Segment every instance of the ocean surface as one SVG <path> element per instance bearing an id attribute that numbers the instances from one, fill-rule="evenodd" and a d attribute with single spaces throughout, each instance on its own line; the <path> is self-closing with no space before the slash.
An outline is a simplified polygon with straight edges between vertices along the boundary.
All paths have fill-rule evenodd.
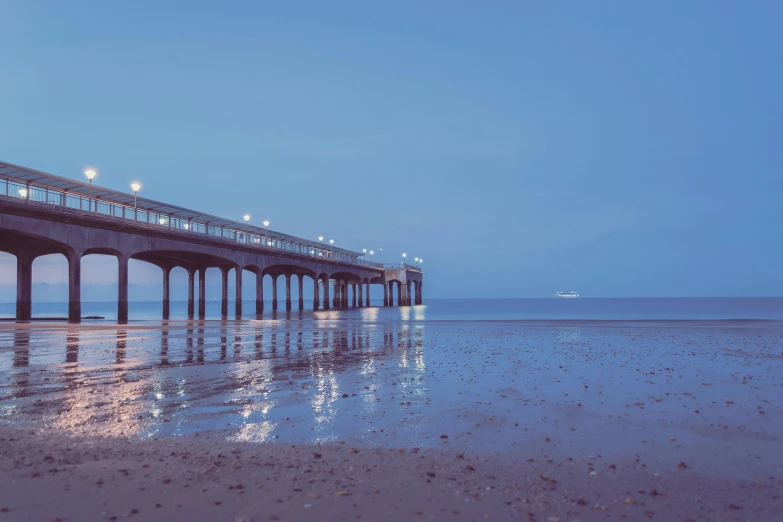
<path id="1" fill-rule="evenodd" d="M 783 297 L 766 298 L 541 298 L 519 299 L 428 299 L 424 305 L 412 307 L 378 307 L 378 301 L 374 302 L 375 307 L 368 309 L 344 309 L 338 311 L 340 318 L 368 321 L 540 321 L 584 321 L 719 320 L 783 320 Z M 129 321 L 156 321 L 162 318 L 161 302 L 130 302 L 129 307 Z M 117 305 L 113 302 L 83 302 L 82 316 L 101 316 L 107 321 L 117 321 Z M 33 303 L 33 316 L 37 318 L 67 318 L 67 302 L 53 303 Z M 284 310 L 284 302 L 280 302 L 280 310 L 276 313 L 271 312 L 271 302 L 265 302 L 265 311 L 261 318 L 313 318 L 312 300 L 305 300 L 305 312 L 294 311 L 287 314 Z M 187 319 L 187 302 L 176 301 L 170 303 L 170 319 Z M 221 319 L 220 302 L 209 301 L 206 308 L 206 319 Z M 0 303 L 0 318 L 14 318 L 15 303 Z M 244 319 L 255 319 L 255 301 L 243 301 Z M 229 318 L 234 319 L 234 302 L 229 300 Z"/>
<path id="2" fill-rule="evenodd" d="M 504 452 L 566 457 L 581 455 L 636 455 L 650 463 L 685 460 L 709 473 L 733 474 L 754 480 L 783 472 L 783 385 L 783 298 L 669 299 L 510 299 L 430 300 L 422 306 L 272 313 L 220 320 L 218 303 L 210 303 L 207 320 L 186 320 L 184 303 L 173 303 L 171 321 L 160 321 L 160 303 L 131 303 L 129 324 L 117 325 L 115 303 L 83 303 L 84 315 L 103 315 L 107 319 L 68 324 L 61 321 L 0 322 L 0 423 L 46 432 L 139 438 L 170 437 L 206 432 L 237 441 L 317 444 L 342 442 L 373 447 L 434 447 L 446 444 L 455 450 Z M 36 316 L 63 317 L 64 303 L 35 304 Z"/>

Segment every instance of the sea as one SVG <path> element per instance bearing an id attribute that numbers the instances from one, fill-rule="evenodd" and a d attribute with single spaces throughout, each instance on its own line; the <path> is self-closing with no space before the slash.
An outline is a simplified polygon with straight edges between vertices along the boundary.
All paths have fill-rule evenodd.
<path id="1" fill-rule="evenodd" d="M 755 481 L 782 470 L 783 414 L 783 298 L 548 299 L 428 299 L 422 306 L 255 313 L 221 318 L 219 302 L 208 302 L 206 319 L 187 320 L 185 302 L 171 303 L 171 320 L 161 321 L 161 303 L 131 302 L 128 324 L 116 324 L 116 303 L 83 303 L 83 315 L 105 317 L 72 325 L 60 319 L 67 313 L 66 303 L 34 303 L 34 316 L 56 319 L 19 324 L 10 319 L 0 322 L 0 423 L 43 432 L 55 431 L 80 436 L 144 438 L 189 436 L 200 433 L 253 443 L 322 444 L 340 443 L 381 448 L 442 447 L 460 451 L 572 457 L 576 454 L 623 458 L 633 454 L 650 461 L 699 462 L 705 473 L 734 473 Z M 5 315 L 12 318 L 14 304 L 5 304 Z M 244 311 L 254 311 L 254 301 L 244 302 Z"/>
<path id="2" fill-rule="evenodd" d="M 340 318 L 370 321 L 649 321 L 678 321 L 783 320 L 783 297 L 711 297 L 707 298 L 540 298 L 496 299 L 428 299 L 424 305 L 409 307 L 379 307 L 376 301 L 371 308 L 331 310 L 332 319 L 337 311 Z M 284 301 L 279 302 L 279 310 L 275 314 L 269 301 L 265 302 L 265 312 L 260 316 L 255 315 L 255 301 L 243 301 L 244 319 L 299 317 L 313 317 L 312 300 L 305 300 L 305 311 L 284 312 Z M 117 306 L 115 302 L 82 302 L 82 315 L 86 317 L 102 317 L 85 322 L 109 322 L 117 320 Z M 129 321 L 156 321 L 162 318 L 162 302 L 129 302 Z M 32 313 L 34 318 L 67 318 L 68 307 L 67 302 L 33 302 Z M 171 301 L 170 306 L 170 319 L 187 319 L 187 303 L 183 301 Z M 221 302 L 209 300 L 206 304 L 206 319 L 221 319 Z M 14 319 L 15 303 L 0 303 L 0 319 Z M 229 319 L 235 319 L 234 301 L 229 299 Z"/>

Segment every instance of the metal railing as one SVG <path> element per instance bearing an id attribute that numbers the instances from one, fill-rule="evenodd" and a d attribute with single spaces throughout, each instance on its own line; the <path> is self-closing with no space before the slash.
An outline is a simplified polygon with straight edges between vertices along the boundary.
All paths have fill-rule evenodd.
<path id="1" fill-rule="evenodd" d="M 38 206 L 49 206 L 60 211 L 78 214 L 86 217 L 109 218 L 126 222 L 147 228 L 162 229 L 180 233 L 204 235 L 214 239 L 256 247 L 262 250 L 273 249 L 311 257 L 374 268 L 383 268 L 383 264 L 332 251 L 328 248 L 320 248 L 263 234 L 256 234 L 224 226 L 214 226 L 206 222 L 180 218 L 139 208 L 112 202 L 104 201 L 80 194 L 60 191 L 31 184 L 21 183 L 0 177 L 0 197 Z"/>
<path id="2" fill-rule="evenodd" d="M 400 270 L 405 269 L 410 270 L 421 271 L 422 269 L 420 265 L 405 263 L 384 263 L 383 266 L 384 269 L 389 269 Z"/>

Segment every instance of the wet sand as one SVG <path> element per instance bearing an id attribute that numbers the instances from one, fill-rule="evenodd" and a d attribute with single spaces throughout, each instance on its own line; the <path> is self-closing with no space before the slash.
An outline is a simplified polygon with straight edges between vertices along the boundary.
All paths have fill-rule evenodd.
<path id="1" fill-rule="evenodd" d="M 777 325 L 588 324 L 536 325 L 516 323 L 381 323 L 305 320 L 144 324 L 128 326 L 0 325 L 0 435 L 2 447 L 0 466 L 0 520 L 109 520 L 129 515 L 141 520 L 295 520 L 299 519 L 346 520 L 482 520 L 507 517 L 535 520 L 780 520 L 783 461 L 779 450 L 783 432 L 783 330 Z"/>

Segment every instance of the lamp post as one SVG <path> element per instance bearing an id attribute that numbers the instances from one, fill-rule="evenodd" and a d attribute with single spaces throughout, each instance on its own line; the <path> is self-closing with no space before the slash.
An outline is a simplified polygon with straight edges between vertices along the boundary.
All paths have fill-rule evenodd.
<path id="1" fill-rule="evenodd" d="M 137 221 L 137 194 L 141 187 L 141 184 L 137 182 L 132 182 L 130 186 L 134 193 L 134 221 Z"/>
<path id="2" fill-rule="evenodd" d="M 329 240 L 330 246 L 330 258 L 334 257 L 333 256 L 333 252 L 332 248 L 334 241 L 335 240 L 331 239 Z"/>
<path id="3" fill-rule="evenodd" d="M 403 268 L 405 268 L 405 259 L 407 256 L 407 254 L 405 253 L 402 254 L 403 262 Z"/>
<path id="4" fill-rule="evenodd" d="M 244 220 L 246 224 L 248 224 L 251 216 L 249 214 L 245 214 L 243 217 Z"/>
<path id="5" fill-rule="evenodd" d="M 371 250 L 370 249 L 371 260 L 371 264 L 372 262 L 372 257 L 374 252 Z"/>
<path id="6" fill-rule="evenodd" d="M 364 249 L 362 250 L 365 264 L 366 264 L 366 257 L 367 249 Z"/>
<path id="7" fill-rule="evenodd" d="M 268 220 L 264 220 L 263 223 L 263 224 L 265 227 L 266 233 L 265 231 L 266 242 L 267 246 L 272 246 L 268 236 L 268 227 L 270 222 Z"/>
<path id="8" fill-rule="evenodd" d="M 94 169 L 90 168 L 89 168 L 85 170 L 85 174 L 88 179 L 90 187 L 89 192 L 90 190 L 90 195 L 92 195 L 92 188 L 91 190 L 92 182 L 93 178 L 97 175 L 97 173 Z M 92 205 L 92 199 L 87 199 L 90 203 L 90 208 Z M 97 210 L 97 201 L 96 203 L 96 212 Z"/>

